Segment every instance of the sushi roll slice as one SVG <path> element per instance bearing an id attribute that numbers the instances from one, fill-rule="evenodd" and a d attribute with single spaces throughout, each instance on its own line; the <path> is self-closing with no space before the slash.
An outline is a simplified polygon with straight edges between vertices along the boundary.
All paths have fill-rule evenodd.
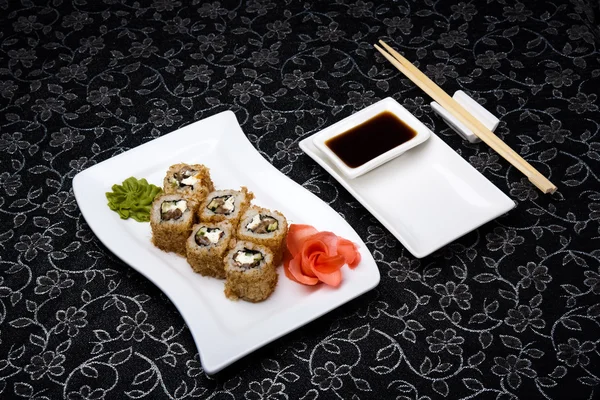
<path id="1" fill-rule="evenodd" d="M 273 211 L 263 208 L 255 206 L 251 206 L 246 211 L 240 220 L 236 235 L 237 239 L 249 241 L 268 247 L 274 255 L 274 264 L 277 266 L 281 262 L 283 251 L 284 242 L 286 237 L 288 226 L 287 221 L 284 215 L 277 211 Z"/>
<path id="2" fill-rule="evenodd" d="M 174 252 L 186 256 L 186 242 L 189 236 L 193 226 L 195 213 L 199 204 L 192 199 L 187 198 L 179 194 L 171 194 L 157 197 L 153 202 L 151 211 L 150 220 L 152 231 L 152 240 L 155 246 L 165 251 Z"/>
<path id="3" fill-rule="evenodd" d="M 179 194 L 193 199 L 200 204 L 206 198 L 207 194 L 214 190 L 214 186 L 210 176 L 209 170 L 206 166 L 199 164 L 190 165 L 181 163 L 173 165 L 168 170 L 163 182 L 165 194 Z"/>
<path id="4" fill-rule="evenodd" d="M 241 216 L 249 206 L 250 202 L 254 196 L 246 187 L 242 187 L 240 191 L 230 190 L 221 190 L 210 192 L 202 204 L 199 210 L 199 217 L 201 222 L 216 222 L 229 221 L 235 229 Z"/>
<path id="5" fill-rule="evenodd" d="M 225 295 L 231 299 L 241 299 L 252 302 L 259 302 L 268 298 L 273 292 L 277 283 L 278 278 L 271 251 L 266 247 L 251 242 L 243 241 L 238 241 L 226 255 L 224 260 L 226 280 L 225 283 Z"/>
<path id="6" fill-rule="evenodd" d="M 194 271 L 204 276 L 210 276 L 221 279 L 225 278 L 224 261 L 224 257 L 233 233 L 233 227 L 227 222 L 218 224 L 212 223 L 201 223 L 194 225 L 191 235 L 187 239 L 186 246 L 187 260 Z"/>

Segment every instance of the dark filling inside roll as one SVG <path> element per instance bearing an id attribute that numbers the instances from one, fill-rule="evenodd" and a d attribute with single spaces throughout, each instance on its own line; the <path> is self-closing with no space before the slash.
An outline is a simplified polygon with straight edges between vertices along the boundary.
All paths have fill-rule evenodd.
<path id="1" fill-rule="evenodd" d="M 182 217 L 183 213 L 187 210 L 187 202 L 184 200 L 175 200 L 171 201 L 164 201 L 161 205 L 161 218 L 163 221 L 172 220 L 176 220 Z"/>
<path id="2" fill-rule="evenodd" d="M 178 171 L 174 173 L 172 183 L 175 186 L 183 187 L 188 186 L 193 186 L 197 179 L 193 177 L 197 174 L 197 171 L 188 166 L 185 166 Z"/>
<path id="3" fill-rule="evenodd" d="M 196 243 L 200 246 L 208 246 L 212 244 L 216 244 L 224 235 L 224 230 L 217 228 L 210 228 L 203 226 L 196 232 L 195 239 Z"/>
<path id="4" fill-rule="evenodd" d="M 263 255 L 260 251 L 250 250 L 245 248 L 236 252 L 233 257 L 234 265 L 241 268 L 247 269 L 254 268 L 258 267 L 263 259 Z"/>
<path id="5" fill-rule="evenodd" d="M 278 221 L 274 218 L 268 215 L 257 214 L 253 218 L 246 226 L 247 230 L 257 234 L 264 234 L 272 232 L 278 229 Z"/>
<path id="6" fill-rule="evenodd" d="M 235 197 L 231 195 L 222 196 L 214 197 L 207 206 L 207 208 L 217 214 L 228 214 L 232 213 L 235 209 Z"/>

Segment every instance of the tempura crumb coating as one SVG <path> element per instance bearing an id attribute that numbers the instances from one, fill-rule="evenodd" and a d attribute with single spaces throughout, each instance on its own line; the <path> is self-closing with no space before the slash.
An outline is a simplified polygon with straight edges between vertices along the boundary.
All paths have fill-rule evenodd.
<path id="1" fill-rule="evenodd" d="M 201 222 L 215 222 L 227 221 L 231 223 L 234 229 L 237 228 L 238 223 L 241 216 L 249 206 L 251 201 L 254 197 L 253 193 L 248 191 L 247 187 L 241 187 L 240 191 L 232 190 L 219 190 L 209 193 L 198 209 L 198 215 Z M 230 214 L 226 214 L 216 213 L 210 210 L 208 207 L 214 199 L 222 196 L 233 196 L 235 208 Z"/>
<path id="2" fill-rule="evenodd" d="M 238 241 L 226 255 L 224 260 L 226 277 L 224 294 L 229 298 L 233 300 L 241 299 L 251 302 L 260 302 L 266 300 L 274 291 L 277 284 L 278 278 L 275 265 L 273 263 L 273 256 L 271 252 L 267 247 L 244 241 Z M 261 252 L 264 258 L 258 267 L 247 269 L 237 267 L 233 260 L 234 254 L 243 249 L 247 249 Z"/>
<path id="3" fill-rule="evenodd" d="M 186 255 L 186 241 L 189 236 L 194 222 L 194 218 L 198 205 L 194 200 L 182 196 L 178 194 L 171 194 L 169 195 L 162 195 L 155 198 L 152 205 L 150 220 L 152 232 L 152 241 L 154 245 L 162 250 L 169 252 L 174 252 L 184 256 Z M 180 200 L 186 200 L 187 209 L 178 220 L 163 220 L 161 216 L 161 207 L 163 202 L 168 201 L 177 201 Z"/>
<path id="4" fill-rule="evenodd" d="M 288 227 L 287 221 L 284 215 L 276 210 L 271 210 L 256 206 L 250 206 L 242 216 L 236 232 L 236 238 L 240 240 L 245 240 L 268 247 L 274 255 L 274 263 L 277 267 L 281 263 Z M 257 233 L 251 231 L 247 229 L 248 225 L 257 214 L 263 216 L 267 216 L 273 218 L 278 222 L 278 226 L 273 232 Z"/>
<path id="5" fill-rule="evenodd" d="M 191 233 L 186 242 L 186 248 L 187 260 L 194 271 L 204 276 L 209 276 L 221 279 L 225 279 L 224 260 L 225 254 L 229 248 L 229 244 L 233 234 L 233 228 L 227 221 L 220 223 L 201 223 L 194 225 Z M 198 245 L 196 238 L 196 234 L 202 227 L 213 228 L 217 228 L 223 230 L 223 236 L 219 239 L 217 243 L 203 246 Z"/>
<path id="6" fill-rule="evenodd" d="M 189 165 L 184 163 L 181 163 L 170 166 L 163 181 L 163 189 L 166 194 L 180 194 L 186 197 L 194 199 L 197 203 L 201 203 L 210 192 L 214 191 L 214 185 L 210 176 L 209 168 L 201 164 L 193 164 Z M 184 185 L 180 184 L 182 176 L 178 176 L 183 172 L 192 170 L 196 172 L 192 175 L 196 181 L 191 185 Z"/>

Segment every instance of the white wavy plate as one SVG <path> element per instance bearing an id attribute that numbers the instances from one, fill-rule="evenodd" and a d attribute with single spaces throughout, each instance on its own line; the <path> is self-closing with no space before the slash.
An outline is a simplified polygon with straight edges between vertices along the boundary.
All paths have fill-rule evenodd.
<path id="1" fill-rule="evenodd" d="M 171 300 L 181 313 L 191 332 L 198 348 L 204 370 L 210 374 L 217 372 L 247 354 L 313 320 L 377 286 L 380 279 L 378 267 L 363 241 L 341 216 L 314 195 L 285 176 L 264 159 L 249 142 L 241 129 L 233 112 L 227 111 L 192 124 L 100 163 L 76 175 L 73 181 L 74 192 L 81 211 L 91 229 L 105 246 L 125 262 L 154 282 Z M 132 175 L 160 186 L 169 166 L 178 162 L 206 164 L 211 170 L 211 175 L 217 188 L 236 188 L 247 186 L 256 196 L 254 204 L 279 210 L 285 214 L 289 222 L 309 224 L 320 230 L 328 230 L 359 244 L 362 260 L 355 270 L 343 267 L 344 280 L 337 290 L 326 286 L 308 287 L 290 281 L 279 267 L 279 282 L 273 295 L 266 301 L 256 304 L 226 299 L 223 293 L 223 281 L 194 274 L 184 258 L 160 251 L 151 244 L 151 230 L 149 224 L 122 219 L 108 208 L 105 194 L 113 184 L 121 182 Z"/>

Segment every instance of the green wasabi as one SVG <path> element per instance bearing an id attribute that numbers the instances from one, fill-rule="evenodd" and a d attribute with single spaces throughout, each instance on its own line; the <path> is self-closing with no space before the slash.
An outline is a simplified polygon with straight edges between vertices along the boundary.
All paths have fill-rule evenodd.
<path id="1" fill-rule="evenodd" d="M 112 186 L 112 192 L 107 192 L 106 197 L 108 200 L 108 205 L 110 209 L 118 213 L 122 219 L 132 218 L 139 222 L 149 222 L 152 202 L 156 196 L 162 192 L 161 188 L 149 183 L 144 179 L 138 180 L 134 177 L 130 177 L 124 181 L 120 186 L 116 184 Z"/>

